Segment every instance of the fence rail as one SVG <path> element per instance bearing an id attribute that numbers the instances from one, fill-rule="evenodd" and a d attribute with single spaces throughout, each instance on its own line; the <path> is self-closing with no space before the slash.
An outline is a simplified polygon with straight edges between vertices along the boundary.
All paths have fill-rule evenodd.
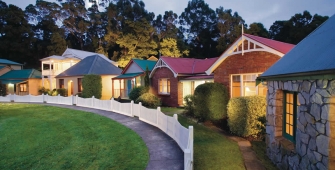
<path id="1" fill-rule="evenodd" d="M 189 126 L 189 128 L 185 128 L 178 122 L 178 118 L 176 114 L 172 117 L 167 116 L 161 112 L 160 107 L 156 109 L 150 109 L 142 106 L 141 103 L 135 105 L 133 101 L 130 103 L 119 103 L 113 99 L 109 100 L 100 100 L 93 97 L 91 98 L 83 98 L 76 96 L 62 97 L 64 96 L 52 96 L 44 95 L 34 96 L 29 94 L 24 96 L 14 95 L 0 96 L 0 102 L 18 102 L 49 103 L 69 105 L 75 105 L 85 107 L 98 109 L 102 110 L 111 111 L 131 117 L 136 116 L 142 121 L 157 127 L 168 135 L 175 140 L 184 153 L 184 170 L 193 170 L 193 126 Z"/>

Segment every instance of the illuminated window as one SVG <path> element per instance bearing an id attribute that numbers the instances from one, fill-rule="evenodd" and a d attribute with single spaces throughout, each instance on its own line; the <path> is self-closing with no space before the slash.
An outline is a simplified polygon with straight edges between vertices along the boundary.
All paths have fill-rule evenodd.
<path id="1" fill-rule="evenodd" d="M 159 79 L 159 93 L 162 94 L 170 94 L 170 80 L 168 79 Z"/>
<path id="2" fill-rule="evenodd" d="M 297 99 L 297 93 L 293 92 L 286 92 L 288 91 L 284 92 L 284 100 L 283 119 L 283 136 L 287 139 L 293 142 L 295 142 L 295 138 L 296 122 L 298 109 L 299 103 Z"/>
<path id="3" fill-rule="evenodd" d="M 256 78 L 261 74 L 255 73 L 253 74 L 248 74 L 232 75 L 231 78 L 231 95 L 232 97 L 249 96 L 257 95 L 266 96 L 266 92 L 267 90 L 266 86 L 260 85 L 256 86 Z"/>
<path id="4" fill-rule="evenodd" d="M 82 92 L 83 88 L 82 87 L 82 78 L 78 78 L 78 92 Z"/>
<path id="5" fill-rule="evenodd" d="M 21 84 L 19 85 L 20 87 L 20 92 L 27 92 L 27 84 Z"/>
<path id="6" fill-rule="evenodd" d="M 59 79 L 59 88 L 64 88 L 64 79 Z"/>

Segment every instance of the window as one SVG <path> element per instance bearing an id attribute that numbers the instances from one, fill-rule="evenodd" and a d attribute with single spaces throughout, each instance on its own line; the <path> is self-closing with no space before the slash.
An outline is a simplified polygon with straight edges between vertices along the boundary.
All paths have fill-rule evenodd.
<path id="1" fill-rule="evenodd" d="M 293 142 L 295 142 L 296 124 L 297 115 L 299 103 L 297 99 L 297 93 L 295 92 L 291 92 L 285 91 L 284 94 L 284 98 L 283 103 L 284 101 L 283 107 L 284 105 L 283 114 L 283 136 L 287 139 Z"/>
<path id="2" fill-rule="evenodd" d="M 259 95 L 266 96 L 266 92 L 267 90 L 266 86 L 264 86 L 260 85 L 256 86 L 256 78 L 261 74 L 255 73 L 253 74 L 248 74 L 232 75 L 231 78 L 231 96 L 234 97 L 246 96 Z"/>
<path id="3" fill-rule="evenodd" d="M 59 88 L 64 88 L 64 79 L 59 79 Z"/>
<path id="4" fill-rule="evenodd" d="M 78 92 L 82 92 L 82 88 L 83 90 L 82 85 L 82 78 L 78 78 Z"/>
<path id="5" fill-rule="evenodd" d="M 170 94 L 170 80 L 168 79 L 159 79 L 159 93 L 162 94 Z"/>
<path id="6" fill-rule="evenodd" d="M 27 84 L 21 84 L 19 85 L 20 87 L 20 92 L 27 92 Z"/>

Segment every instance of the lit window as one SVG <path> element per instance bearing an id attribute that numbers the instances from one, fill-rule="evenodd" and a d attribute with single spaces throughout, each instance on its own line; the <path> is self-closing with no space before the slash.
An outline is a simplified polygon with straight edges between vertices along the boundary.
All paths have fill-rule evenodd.
<path id="1" fill-rule="evenodd" d="M 231 90 L 232 94 L 231 95 L 232 97 L 249 96 L 257 95 L 266 96 L 266 91 L 267 91 L 266 87 L 261 85 L 257 86 L 256 85 L 256 79 L 259 74 L 255 74 L 250 74 L 232 75 L 231 78 Z"/>
<path id="2" fill-rule="evenodd" d="M 296 124 L 297 114 L 299 103 L 297 99 L 297 93 L 293 92 L 284 92 L 284 100 L 283 119 L 283 136 L 287 139 L 293 142 L 295 142 L 295 134 Z"/>
<path id="3" fill-rule="evenodd" d="M 159 93 L 162 94 L 170 94 L 170 80 L 168 79 L 159 79 Z"/>
<path id="4" fill-rule="evenodd" d="M 27 92 L 27 84 L 21 84 L 19 85 L 20 87 L 20 92 Z"/>
<path id="5" fill-rule="evenodd" d="M 82 87 L 82 78 L 78 78 L 78 92 L 82 92 L 83 88 Z"/>
<path id="6" fill-rule="evenodd" d="M 64 88 L 64 79 L 59 79 L 59 88 Z"/>

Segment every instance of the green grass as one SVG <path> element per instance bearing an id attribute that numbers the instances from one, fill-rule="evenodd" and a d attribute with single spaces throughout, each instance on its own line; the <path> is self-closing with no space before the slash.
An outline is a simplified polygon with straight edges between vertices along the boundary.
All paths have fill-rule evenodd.
<path id="1" fill-rule="evenodd" d="M 145 169 L 149 158 L 147 147 L 140 137 L 135 132 L 124 126 L 110 119 L 92 113 L 42 105 L 22 104 L 0 103 L 0 169 Z"/>
<path id="2" fill-rule="evenodd" d="M 252 147 L 252 148 L 256 154 L 258 158 L 262 163 L 267 170 L 276 170 L 279 168 L 276 168 L 274 164 L 271 161 L 266 154 L 266 146 L 265 142 L 261 141 L 253 141 L 252 143 L 251 141 Z"/>
<path id="3" fill-rule="evenodd" d="M 194 170 L 219 170 L 224 169 L 231 170 L 229 169 L 236 170 L 245 169 L 243 160 L 242 155 L 236 142 L 230 140 L 221 134 L 210 129 L 202 125 L 197 124 L 194 122 L 189 120 L 185 117 L 179 114 L 178 119 L 183 126 L 187 127 L 191 125 L 194 127 Z M 171 111 L 172 109 L 167 109 L 163 111 L 163 112 L 171 116 L 172 115 Z M 168 110 L 170 112 L 164 112 L 164 111 Z"/>
<path id="4" fill-rule="evenodd" d="M 181 108 L 171 107 L 161 107 L 161 111 L 166 114 L 173 115 L 175 113 L 179 114 L 180 113 L 184 112 L 185 110 Z"/>

